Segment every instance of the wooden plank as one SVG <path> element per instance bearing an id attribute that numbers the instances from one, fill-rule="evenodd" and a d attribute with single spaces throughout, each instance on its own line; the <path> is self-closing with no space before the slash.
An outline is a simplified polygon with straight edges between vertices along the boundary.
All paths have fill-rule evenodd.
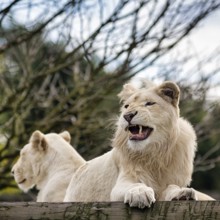
<path id="1" fill-rule="evenodd" d="M 180 220 L 182 219 L 187 220 L 191 219 L 196 220 L 207 220 L 220 219 L 220 201 L 174 201 L 170 202 L 157 202 L 150 208 L 141 209 L 135 208 L 130 208 L 129 206 L 120 202 L 86 203 L 47 203 L 25 202 L 12 202 L 14 203 L 4 202 L 0 203 L 0 220 L 21 220 L 32 219 L 34 220 L 43 219 L 59 220 L 57 219 L 86 220 L 88 219 L 95 220 L 157 220 L 167 219 L 172 220 Z"/>

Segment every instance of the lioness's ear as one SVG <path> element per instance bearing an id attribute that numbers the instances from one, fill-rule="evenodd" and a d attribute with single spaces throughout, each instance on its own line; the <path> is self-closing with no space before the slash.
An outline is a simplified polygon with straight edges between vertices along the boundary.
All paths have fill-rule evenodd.
<path id="1" fill-rule="evenodd" d="M 70 143 L 71 139 L 70 133 L 68 131 L 64 131 L 59 134 L 63 139 L 69 143 Z"/>
<path id="2" fill-rule="evenodd" d="M 157 90 L 159 95 L 164 99 L 172 104 L 173 106 L 178 107 L 179 103 L 180 90 L 178 86 L 174 83 L 169 81 L 167 81 L 165 82 L 159 86 Z"/>
<path id="3" fill-rule="evenodd" d="M 135 88 L 130 84 L 125 84 L 123 87 L 122 91 L 118 94 L 118 98 L 119 97 L 121 101 L 124 101 L 130 97 L 136 90 L 136 88 Z"/>
<path id="4" fill-rule="evenodd" d="M 48 145 L 43 133 L 39 132 L 41 131 L 36 130 L 35 133 L 34 131 L 30 139 L 30 143 L 31 143 L 33 148 L 40 151 L 45 151 L 48 147 Z"/>

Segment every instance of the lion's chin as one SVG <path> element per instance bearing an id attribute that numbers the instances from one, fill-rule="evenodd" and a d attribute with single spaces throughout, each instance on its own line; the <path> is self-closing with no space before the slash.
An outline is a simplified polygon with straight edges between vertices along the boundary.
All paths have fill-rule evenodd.
<path id="1" fill-rule="evenodd" d="M 32 188 L 36 185 L 34 184 L 32 184 L 27 181 L 22 182 L 24 183 L 19 183 L 18 185 L 21 190 L 26 193 Z"/>
<path id="2" fill-rule="evenodd" d="M 134 141 L 141 141 L 145 140 L 149 137 L 153 130 L 153 128 L 147 126 L 137 125 L 130 124 L 130 125 L 125 129 L 129 131 L 129 140 Z"/>

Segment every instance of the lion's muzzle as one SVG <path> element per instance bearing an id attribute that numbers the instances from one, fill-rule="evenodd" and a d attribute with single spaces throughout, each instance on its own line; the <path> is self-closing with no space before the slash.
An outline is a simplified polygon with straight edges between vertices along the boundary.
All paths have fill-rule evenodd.
<path id="1" fill-rule="evenodd" d="M 129 140 L 140 141 L 147 139 L 150 135 L 153 130 L 153 128 L 146 126 L 138 125 L 134 125 L 130 124 L 127 128 L 126 130 L 130 131 L 129 132 Z"/>

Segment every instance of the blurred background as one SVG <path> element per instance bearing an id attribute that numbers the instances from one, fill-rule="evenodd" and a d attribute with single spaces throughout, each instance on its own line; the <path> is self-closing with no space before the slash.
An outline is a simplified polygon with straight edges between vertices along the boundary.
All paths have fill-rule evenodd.
<path id="1" fill-rule="evenodd" d="M 46 0 L 1 0 L 0 7 L 0 201 L 16 201 L 33 200 L 35 196 L 35 189 L 26 195 L 21 193 L 10 174 L 10 170 L 18 157 L 19 151 L 28 141 L 33 131 L 39 130 L 45 133 L 67 130 L 71 133 L 72 139 L 71 143 L 87 161 L 111 149 L 111 139 L 119 110 L 119 102 L 117 95 L 124 83 L 130 80 L 136 83 L 142 78 L 159 83 L 165 80 L 175 81 L 181 88 L 181 115 L 189 120 L 195 128 L 198 138 L 198 147 L 192 184 L 197 189 L 208 193 L 220 200 L 220 180 L 219 175 L 220 165 L 220 67 L 220 0 L 163 0 L 159 1 L 155 0 Z"/>

